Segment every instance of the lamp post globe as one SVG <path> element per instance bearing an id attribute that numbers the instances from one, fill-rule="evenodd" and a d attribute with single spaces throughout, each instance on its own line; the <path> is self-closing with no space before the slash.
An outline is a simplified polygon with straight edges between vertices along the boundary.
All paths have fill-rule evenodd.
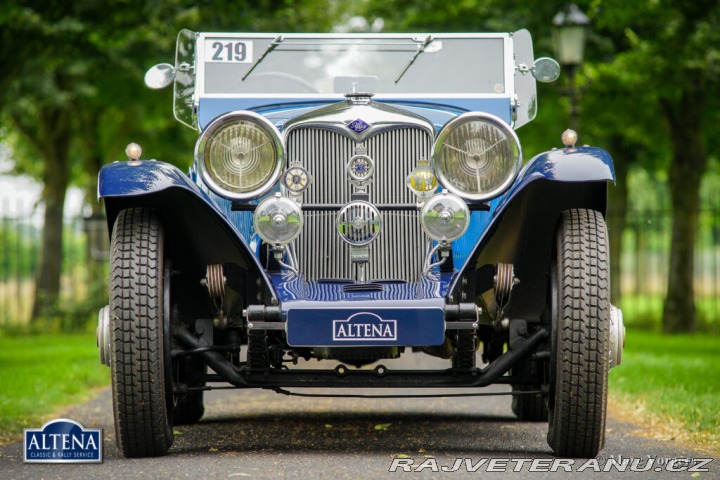
<path id="1" fill-rule="evenodd" d="M 568 73 L 568 91 L 570 99 L 569 127 L 577 132 L 579 115 L 578 102 L 578 94 L 575 81 L 576 70 L 582 63 L 584 59 L 585 47 L 590 20 L 576 4 L 569 4 L 564 9 L 557 13 L 553 19 L 553 36 L 557 59 Z"/>

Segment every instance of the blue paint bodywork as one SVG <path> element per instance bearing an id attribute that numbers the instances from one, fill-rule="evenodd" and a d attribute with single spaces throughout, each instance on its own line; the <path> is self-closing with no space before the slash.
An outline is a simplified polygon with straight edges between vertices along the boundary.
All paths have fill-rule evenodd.
<path id="1" fill-rule="evenodd" d="M 289 305 L 295 302 L 321 302 L 325 301 L 340 302 L 375 301 L 393 302 L 403 300 L 421 300 L 433 298 L 443 298 L 447 293 L 447 289 L 453 274 L 447 273 L 435 273 L 423 276 L 417 283 L 393 282 L 379 282 L 382 287 L 382 291 L 358 292 L 345 292 L 342 287 L 348 283 L 334 282 L 307 282 L 297 276 L 287 273 L 281 274 L 271 274 L 270 278 L 283 305 Z"/>
<path id="2" fill-rule="evenodd" d="M 463 271 L 473 265 L 482 248 L 488 241 L 488 236 L 494 231 L 493 227 L 503 220 L 503 216 L 513 202 L 528 191 L 531 185 L 538 182 L 556 182 L 561 184 L 615 183 L 615 172 L 611 157 L 606 150 L 593 147 L 579 147 L 570 149 L 557 149 L 537 155 L 525 164 L 512 187 L 503 195 L 492 201 L 489 212 L 473 212 L 471 227 L 465 235 L 453 243 L 453 248 L 458 273 L 453 280 L 449 290 L 453 292 Z M 589 206 L 582 204 L 573 205 L 575 209 Z M 542 202 L 544 198 L 537 198 L 537 201 Z M 554 228 L 554 224 L 547 227 Z"/>
<path id="3" fill-rule="evenodd" d="M 117 211 L 111 211 L 108 207 L 115 201 L 122 200 L 125 208 L 129 206 L 138 207 L 152 205 L 152 200 L 161 195 L 168 195 L 172 198 L 184 194 L 200 203 L 212 218 L 213 222 L 221 224 L 224 231 L 231 236 L 231 242 L 239 245 L 242 251 L 240 252 L 251 268 L 270 286 L 269 278 L 263 269 L 256 254 L 250 248 L 246 239 L 252 223 L 252 214 L 248 212 L 230 212 L 230 202 L 223 199 L 220 205 L 214 200 L 219 198 L 208 190 L 202 189 L 193 180 L 194 174 L 186 175 L 175 166 L 154 160 L 134 162 L 116 162 L 104 166 L 100 171 L 98 181 L 98 198 L 105 199 L 109 225 L 111 230 Z M 274 297 L 274 291 L 269 288 Z"/>
<path id="4" fill-rule="evenodd" d="M 605 150 L 589 147 L 556 150 L 539 154 L 526 163 L 514 184 L 505 194 L 491 201 L 489 211 L 473 211 L 470 229 L 453 244 L 454 272 L 440 274 L 437 270 L 415 283 L 386 283 L 380 292 L 345 293 L 340 283 L 307 282 L 289 273 L 267 274 L 261 266 L 260 243 L 252 224 L 252 213 L 248 211 L 232 211 L 232 202 L 217 195 L 204 185 L 193 167 L 188 176 L 169 164 L 156 161 L 143 161 L 132 167 L 130 162 L 118 162 L 105 166 L 100 173 L 98 191 L 99 197 L 111 201 L 123 198 L 123 205 L 145 206 L 150 198 L 163 192 L 171 196 L 180 192 L 205 205 L 208 214 L 224 226 L 224 231 L 244 250 L 243 255 L 249 259 L 249 268 L 254 270 L 283 308 L 283 317 L 292 308 L 301 308 L 333 302 L 332 308 L 342 305 L 371 305 L 380 306 L 399 301 L 444 303 L 444 299 L 453 292 L 463 271 L 473 267 L 481 249 L 489 240 L 507 208 L 536 182 L 545 181 L 562 183 L 593 182 L 614 182 L 615 176 L 611 158 Z M 264 115 L 280 128 L 290 119 L 338 99 L 308 103 L 300 103 L 292 99 L 274 99 L 271 105 L 268 100 L 218 99 L 202 99 L 198 109 L 199 123 L 202 128 L 220 114 L 239 109 L 250 109 Z M 458 114 L 472 110 L 490 112 L 510 123 L 511 118 L 510 103 L 505 97 L 478 100 L 456 99 L 439 104 L 422 101 L 391 101 L 398 107 L 408 109 L 431 120 L 438 128 Z M 207 248 L 213 248 L 213 239 L 207 239 Z"/>
<path id="5" fill-rule="evenodd" d="M 136 164 L 129 162 L 116 162 L 104 166 L 100 171 L 98 181 L 98 198 L 138 196 L 149 194 L 165 190 L 169 188 L 178 188 L 190 191 L 209 202 L 210 200 L 190 178 L 176 167 L 167 163 L 152 160 L 148 161 L 141 161 Z"/>
<path id="6" fill-rule="evenodd" d="M 202 131 L 215 118 L 230 111 L 249 110 L 263 115 L 280 128 L 289 120 L 313 110 L 334 103 L 343 101 L 344 97 L 338 96 L 334 98 L 316 99 L 311 102 L 300 102 L 295 98 L 275 98 L 271 99 L 243 98 L 202 98 L 198 106 L 198 125 Z M 509 98 L 495 97 L 478 99 L 468 98 L 443 99 L 441 103 L 430 102 L 426 99 L 398 99 L 377 97 L 374 99 L 412 112 L 427 118 L 438 128 L 459 114 L 472 111 L 480 111 L 492 114 L 502 119 L 509 125 L 512 121 L 511 103 Z"/>

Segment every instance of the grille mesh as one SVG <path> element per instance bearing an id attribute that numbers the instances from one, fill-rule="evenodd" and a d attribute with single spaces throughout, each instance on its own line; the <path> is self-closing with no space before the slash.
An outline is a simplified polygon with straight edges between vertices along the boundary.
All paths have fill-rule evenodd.
<path id="1" fill-rule="evenodd" d="M 312 175 L 313 183 L 303 195 L 303 204 L 330 204 L 345 205 L 351 201 L 352 187 L 345 172 L 346 163 L 355 153 L 355 148 L 360 145 L 367 148 L 367 155 L 375 161 L 375 174 L 368 190 L 370 204 L 379 205 L 415 204 L 415 197 L 405 185 L 407 176 L 417 164 L 418 159 L 429 158 L 432 138 L 420 128 L 407 127 L 383 132 L 369 138 L 358 144 L 352 138 L 333 131 L 305 126 L 292 130 L 287 139 L 287 153 L 289 161 L 304 166 Z M 419 222 L 419 212 L 414 211 L 382 211 L 383 228 L 377 239 L 370 244 L 370 261 L 367 267 L 367 279 L 417 281 L 421 271 L 426 238 Z M 305 211 L 305 226 L 297 241 L 297 254 L 301 271 L 307 280 L 356 278 L 350 259 L 350 247 L 340 239 L 335 226 L 336 211 Z"/>

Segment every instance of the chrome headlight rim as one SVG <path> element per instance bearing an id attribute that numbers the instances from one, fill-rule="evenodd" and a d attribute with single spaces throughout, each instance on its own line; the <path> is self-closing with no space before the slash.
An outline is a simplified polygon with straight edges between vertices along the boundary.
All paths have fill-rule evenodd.
<path id="1" fill-rule="evenodd" d="M 301 206 L 293 199 L 277 193 L 275 195 L 267 196 L 259 202 L 253 213 L 253 227 L 258 236 L 262 239 L 264 243 L 274 246 L 285 246 L 295 241 L 302 231 L 304 226 L 304 217 Z M 273 214 L 280 214 L 286 219 L 293 215 L 297 218 L 295 225 L 295 231 L 284 239 L 279 239 L 270 235 L 260 226 L 258 216 L 264 213 Z M 269 212 L 272 207 L 275 207 L 275 211 Z"/>
<path id="2" fill-rule="evenodd" d="M 262 115 L 249 111 L 234 111 L 216 117 L 202 132 L 196 144 L 194 157 L 200 174 L 205 184 L 215 193 L 223 197 L 233 200 L 244 200 L 255 199 L 264 195 L 276 185 L 283 171 L 284 163 L 284 147 L 282 136 L 276 126 Z M 275 165 L 271 175 L 265 183 L 260 187 L 247 192 L 240 192 L 229 190 L 217 184 L 208 170 L 206 163 L 206 151 L 209 141 L 218 130 L 234 121 L 244 121 L 254 122 L 271 140 L 276 151 Z"/>
<path id="3" fill-rule="evenodd" d="M 344 242 L 352 247 L 362 247 L 370 244 L 376 239 L 383 229 L 383 218 L 381 213 L 377 207 L 367 201 L 359 200 L 354 200 L 342 207 L 335 216 L 335 228 L 341 239 Z M 361 209 L 364 214 L 370 214 L 369 218 L 363 218 L 365 223 L 366 228 L 371 220 L 376 229 L 371 229 L 366 238 L 362 240 L 353 240 L 347 232 L 342 232 L 341 225 L 349 225 L 353 222 L 346 221 L 348 213 L 353 209 Z"/>
<path id="4" fill-rule="evenodd" d="M 483 112 L 467 112 L 452 119 L 443 126 L 437 136 L 432 148 L 432 164 L 433 170 L 444 190 L 454 193 L 464 199 L 474 201 L 487 201 L 498 197 L 508 190 L 517 178 L 523 163 L 523 157 L 521 145 L 517 135 L 510 125 L 497 116 Z M 478 194 L 465 192 L 453 185 L 443 170 L 439 168 L 438 161 L 442 151 L 442 147 L 446 139 L 456 128 L 473 121 L 487 122 L 501 130 L 514 143 L 517 150 L 517 159 L 515 163 L 513 173 L 501 185 L 490 191 Z"/>
<path id="5" fill-rule="evenodd" d="M 444 191 L 432 195 L 428 200 L 424 202 L 420 212 L 420 220 L 422 229 L 429 238 L 439 243 L 448 244 L 453 242 L 463 236 L 469 228 L 471 217 L 471 213 L 467 204 L 461 197 L 450 192 Z M 446 200 L 451 202 L 455 202 L 458 208 L 454 213 L 462 213 L 464 220 L 462 227 L 450 237 L 446 235 L 438 235 L 429 227 L 427 222 L 428 214 L 439 201 Z"/>

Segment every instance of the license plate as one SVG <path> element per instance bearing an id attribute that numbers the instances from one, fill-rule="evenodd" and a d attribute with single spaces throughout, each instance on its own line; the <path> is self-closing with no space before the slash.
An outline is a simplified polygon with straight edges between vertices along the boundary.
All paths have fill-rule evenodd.
<path id="1" fill-rule="evenodd" d="M 444 311 L 440 308 L 425 307 L 427 308 L 374 308 L 365 310 L 361 309 L 333 309 L 299 308 L 288 310 L 287 327 L 288 345 L 295 346 L 417 346 L 439 345 L 444 342 Z"/>

